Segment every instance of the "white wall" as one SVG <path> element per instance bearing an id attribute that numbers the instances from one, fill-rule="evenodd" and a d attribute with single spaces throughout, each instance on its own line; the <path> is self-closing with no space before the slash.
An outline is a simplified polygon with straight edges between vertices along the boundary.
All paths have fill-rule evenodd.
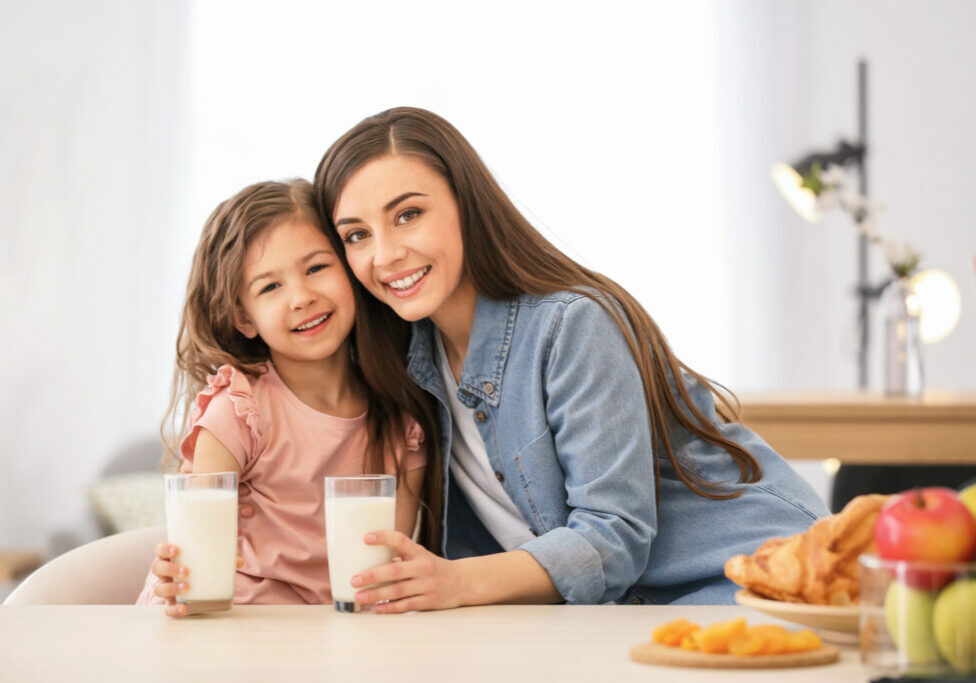
<path id="1" fill-rule="evenodd" d="M 186 8 L 180 3 L 130 3 L 91 1 L 81 4 L 60 2 L 4 3 L 0 58 L 0 222 L 5 248 L 1 250 L 3 359 L 0 369 L 0 547 L 23 546 L 56 553 L 93 534 L 84 487 L 95 480 L 114 452 L 128 443 L 154 431 L 165 405 L 172 360 L 176 299 L 173 234 L 185 193 L 180 174 L 181 117 L 184 103 Z"/>
<path id="2" fill-rule="evenodd" d="M 189 259 L 204 218 L 216 203 L 245 184 L 269 177 L 308 176 L 334 137 L 364 116 L 399 103 L 432 108 L 466 134 L 529 217 L 562 248 L 632 289 L 654 315 L 683 359 L 736 390 L 855 387 L 855 302 L 848 292 L 855 279 L 854 231 L 839 214 L 811 227 L 792 213 L 769 183 L 769 165 L 855 132 L 854 73 L 859 54 L 870 59 L 872 80 L 872 191 L 890 207 L 880 229 L 917 243 L 929 264 L 950 271 L 963 290 L 963 319 L 953 336 L 928 351 L 930 386 L 976 391 L 976 294 L 970 256 L 976 249 L 976 231 L 966 198 L 976 179 L 970 156 L 976 94 L 970 84 L 976 7 L 965 0 L 820 2 L 544 3 L 276 3 L 120 3 L 98 0 L 78 9 L 66 2 L 6 6 L 0 44 L 0 228 L 9 249 L 2 251 L 3 351 L 0 474 L 0 546 L 25 545 L 54 550 L 92 535 L 83 489 L 126 442 L 154 432 L 167 398 L 176 325 Z"/>

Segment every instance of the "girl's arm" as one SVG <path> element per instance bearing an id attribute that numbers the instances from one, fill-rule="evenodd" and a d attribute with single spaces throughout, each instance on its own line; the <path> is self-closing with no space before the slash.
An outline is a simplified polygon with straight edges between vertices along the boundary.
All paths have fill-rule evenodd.
<path id="1" fill-rule="evenodd" d="M 188 590 L 189 571 L 187 567 L 175 563 L 171 561 L 178 556 L 179 550 L 177 546 L 163 542 L 155 547 L 156 558 L 151 565 L 151 571 L 159 580 L 153 590 L 155 595 L 166 600 L 165 614 L 176 618 L 186 614 L 186 606 L 176 602 L 176 596 Z M 241 472 L 240 466 L 227 449 L 209 431 L 201 428 L 194 448 L 193 473 L 228 472 L 228 471 Z M 238 557 L 238 567 L 242 563 Z"/>

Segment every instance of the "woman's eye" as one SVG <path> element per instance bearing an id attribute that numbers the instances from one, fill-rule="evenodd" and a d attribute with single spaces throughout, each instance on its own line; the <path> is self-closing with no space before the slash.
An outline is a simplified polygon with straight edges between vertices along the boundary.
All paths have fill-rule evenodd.
<path id="1" fill-rule="evenodd" d="M 403 211 L 396 216 L 395 224 L 399 225 L 404 224 L 413 220 L 421 214 L 421 210 L 412 208 Z"/>
<path id="2" fill-rule="evenodd" d="M 366 238 L 367 234 L 365 230 L 352 230 L 343 237 L 342 241 L 346 244 L 354 244 Z"/>
<path id="3" fill-rule="evenodd" d="M 281 286 L 277 283 L 269 283 L 262 288 L 257 294 L 264 294 L 273 290 Z"/>

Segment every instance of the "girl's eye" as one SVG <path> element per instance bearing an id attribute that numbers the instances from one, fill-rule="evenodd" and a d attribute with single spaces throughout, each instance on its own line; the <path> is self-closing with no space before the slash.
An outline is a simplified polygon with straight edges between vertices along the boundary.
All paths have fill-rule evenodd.
<path id="1" fill-rule="evenodd" d="M 308 274 L 313 274 L 322 270 L 323 270 L 329 266 L 326 264 L 318 264 L 311 266 L 308 270 Z"/>
<path id="2" fill-rule="evenodd" d="M 344 244 L 354 244 L 366 238 L 367 234 L 365 230 L 357 229 L 351 231 L 345 235 L 342 239 Z"/>
<path id="3" fill-rule="evenodd" d="M 420 209 L 411 208 L 403 211 L 396 216 L 395 222 L 398 226 L 409 222 L 413 220 L 421 214 Z"/>
<path id="4" fill-rule="evenodd" d="M 272 291 L 280 286 L 278 283 L 269 283 L 262 288 L 258 293 L 260 295 Z"/>

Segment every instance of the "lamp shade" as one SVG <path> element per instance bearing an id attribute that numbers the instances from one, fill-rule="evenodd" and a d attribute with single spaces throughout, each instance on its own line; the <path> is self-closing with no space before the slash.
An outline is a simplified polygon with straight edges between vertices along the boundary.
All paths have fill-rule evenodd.
<path id="1" fill-rule="evenodd" d="M 822 214 L 818 206 L 816 194 L 809 188 L 802 185 L 803 180 L 800 174 L 791 166 L 782 162 L 778 162 L 772 165 L 772 180 L 782 195 L 787 201 L 805 220 L 815 223 L 820 221 Z"/>
<path id="2" fill-rule="evenodd" d="M 911 279 L 920 315 L 920 333 L 923 343 L 932 343 L 940 341 L 950 334 L 958 322 L 961 311 L 961 299 L 959 290 L 953 279 L 945 272 L 935 269 L 926 269 L 915 274 Z"/>
<path id="3" fill-rule="evenodd" d="M 811 173 L 818 174 L 817 169 L 825 169 L 832 165 L 843 166 L 853 164 L 863 167 L 866 146 L 859 144 L 855 145 L 841 140 L 833 150 L 825 152 L 811 152 L 793 164 L 778 162 L 772 165 L 772 180 L 788 203 L 807 221 L 817 223 L 822 217 L 822 212 L 817 200 L 817 190 L 804 184 L 804 176 Z"/>

